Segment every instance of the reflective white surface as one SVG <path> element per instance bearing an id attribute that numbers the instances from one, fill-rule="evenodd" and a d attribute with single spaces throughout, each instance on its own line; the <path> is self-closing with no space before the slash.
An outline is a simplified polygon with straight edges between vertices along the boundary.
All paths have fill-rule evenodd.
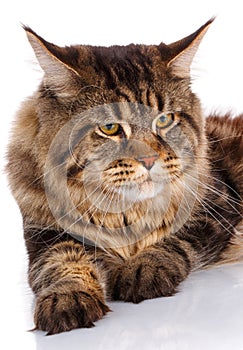
<path id="1" fill-rule="evenodd" d="M 13 116 L 20 102 L 36 88 L 42 74 L 39 68 L 31 63 L 35 59 L 23 32 L 20 27 L 20 22 L 30 25 L 47 39 L 61 45 L 72 43 L 108 44 L 138 42 L 151 43 L 170 42 L 190 33 L 215 14 L 219 16 L 207 34 L 195 61 L 198 69 L 194 72 L 198 78 L 192 85 L 202 99 L 203 105 L 209 111 L 219 107 L 223 110 L 243 111 L 242 90 L 243 73 L 242 64 L 243 49 L 242 38 L 242 1 L 223 2 L 219 0 L 212 1 L 206 0 L 199 2 L 191 0 L 164 2 L 160 0 L 115 2 L 106 0 L 99 0 L 65 2 L 44 0 L 38 3 L 28 0 L 16 1 L 10 0 L 3 3 L 0 13 L 1 47 L 1 112 L 0 125 L 1 169 L 3 164 L 2 156 L 8 139 L 8 133 Z M 1 243 L 0 258 L 1 277 L 0 298 L 0 320 L 1 348 L 9 350 L 21 348 L 27 350 L 81 349 L 90 350 L 128 350 L 133 349 L 158 350 L 243 350 L 243 264 L 221 267 L 192 274 L 181 286 L 181 291 L 174 297 L 146 301 L 138 305 L 127 303 L 110 303 L 112 311 L 93 328 L 76 330 L 63 334 L 47 337 L 40 331 L 28 332 L 33 326 L 33 297 L 26 281 L 27 258 L 22 237 L 21 217 L 16 204 L 8 191 L 5 177 L 1 173 L 0 186 Z"/>
<path id="2" fill-rule="evenodd" d="M 80 349 L 85 342 L 85 349 L 109 350 L 117 349 L 121 350 L 130 349 L 182 350 L 193 349 L 202 350 L 206 349 L 237 350 L 243 349 L 243 305 L 242 301 L 243 289 L 243 265 L 237 265 L 193 274 L 182 286 L 182 291 L 172 298 L 161 298 L 136 305 L 125 303 L 110 303 L 113 312 L 97 324 L 95 328 L 87 330 L 79 330 L 73 331 L 69 334 L 44 338 L 42 334 L 36 333 L 37 350 L 53 349 L 54 345 L 59 349 L 67 349 L 71 343 L 73 349 Z"/>

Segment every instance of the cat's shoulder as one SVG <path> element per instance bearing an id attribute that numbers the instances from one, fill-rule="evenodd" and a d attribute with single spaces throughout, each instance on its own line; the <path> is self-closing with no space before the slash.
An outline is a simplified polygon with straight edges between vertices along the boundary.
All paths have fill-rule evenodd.
<path id="1" fill-rule="evenodd" d="M 224 138 L 228 135 L 235 136 L 243 136 L 243 114 L 234 117 L 230 114 L 227 114 L 223 116 L 222 116 L 214 114 L 209 116 L 206 119 L 206 132 L 208 136 L 208 137 L 212 138 L 216 137 L 220 137 Z"/>
<path id="2" fill-rule="evenodd" d="M 215 169 L 216 165 L 225 170 L 226 168 L 231 174 L 231 179 L 234 179 L 238 184 L 242 184 L 243 178 L 242 168 L 243 154 L 243 114 L 235 117 L 230 116 L 232 115 L 218 116 L 214 115 L 207 118 L 206 123 L 206 132 L 208 143 L 209 160 L 213 161 L 212 165 Z M 239 193 L 243 193 L 243 188 L 238 189 Z M 222 176 L 222 170 L 221 173 Z"/>

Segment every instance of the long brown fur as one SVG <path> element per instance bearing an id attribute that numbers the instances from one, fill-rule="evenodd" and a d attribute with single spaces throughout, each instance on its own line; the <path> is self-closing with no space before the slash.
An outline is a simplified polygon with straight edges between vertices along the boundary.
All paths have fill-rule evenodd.
<path id="1" fill-rule="evenodd" d="M 7 169 L 11 188 L 22 213 L 25 239 L 29 258 L 29 282 L 36 296 L 35 323 L 37 328 L 53 334 L 81 327 L 90 327 L 108 312 L 107 299 L 130 301 L 137 303 L 146 299 L 173 295 L 182 281 L 194 270 L 226 262 L 238 261 L 243 258 L 242 205 L 243 183 L 243 117 L 211 116 L 205 119 L 202 113 L 199 99 L 190 90 L 190 66 L 198 47 L 212 20 L 192 34 L 172 44 L 115 46 L 109 47 L 75 46 L 62 48 L 46 41 L 29 28 L 24 28 L 45 75 L 38 91 L 23 103 L 15 122 L 9 147 Z M 104 132 L 103 126 L 118 127 L 114 135 Z M 162 128 L 157 119 L 161 116 L 172 120 Z"/>

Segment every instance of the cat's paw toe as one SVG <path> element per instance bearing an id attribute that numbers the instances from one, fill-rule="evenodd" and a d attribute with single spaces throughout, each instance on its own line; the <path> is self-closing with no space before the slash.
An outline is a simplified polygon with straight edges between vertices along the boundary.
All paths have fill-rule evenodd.
<path id="1" fill-rule="evenodd" d="M 110 309 L 105 303 L 96 296 L 83 291 L 74 291 L 76 292 L 58 293 L 59 292 L 44 293 L 37 298 L 34 320 L 35 319 L 36 328 L 47 332 L 48 335 L 59 333 L 82 327 L 88 328 L 94 326 L 94 323 L 103 317 Z"/>
<path id="2" fill-rule="evenodd" d="M 115 300 L 122 300 L 135 303 L 138 303 L 144 300 L 165 296 L 173 296 L 177 291 L 178 284 L 184 279 L 176 270 L 168 270 L 159 258 L 152 256 L 145 256 L 147 255 L 129 260 L 122 266 L 119 267 L 114 273 L 110 284 L 111 288 L 111 298 Z"/>

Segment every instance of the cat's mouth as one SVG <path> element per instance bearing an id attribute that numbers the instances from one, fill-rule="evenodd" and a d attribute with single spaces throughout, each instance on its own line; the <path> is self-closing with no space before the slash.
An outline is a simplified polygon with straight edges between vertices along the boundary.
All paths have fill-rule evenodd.
<path id="1" fill-rule="evenodd" d="M 134 202 L 141 201 L 152 198 L 154 197 L 164 189 L 164 185 L 166 185 L 162 182 L 158 183 L 153 181 L 150 179 L 143 180 L 145 181 L 139 183 L 134 181 L 126 182 L 121 185 L 121 186 L 112 188 L 113 191 L 118 194 L 124 199 Z"/>

